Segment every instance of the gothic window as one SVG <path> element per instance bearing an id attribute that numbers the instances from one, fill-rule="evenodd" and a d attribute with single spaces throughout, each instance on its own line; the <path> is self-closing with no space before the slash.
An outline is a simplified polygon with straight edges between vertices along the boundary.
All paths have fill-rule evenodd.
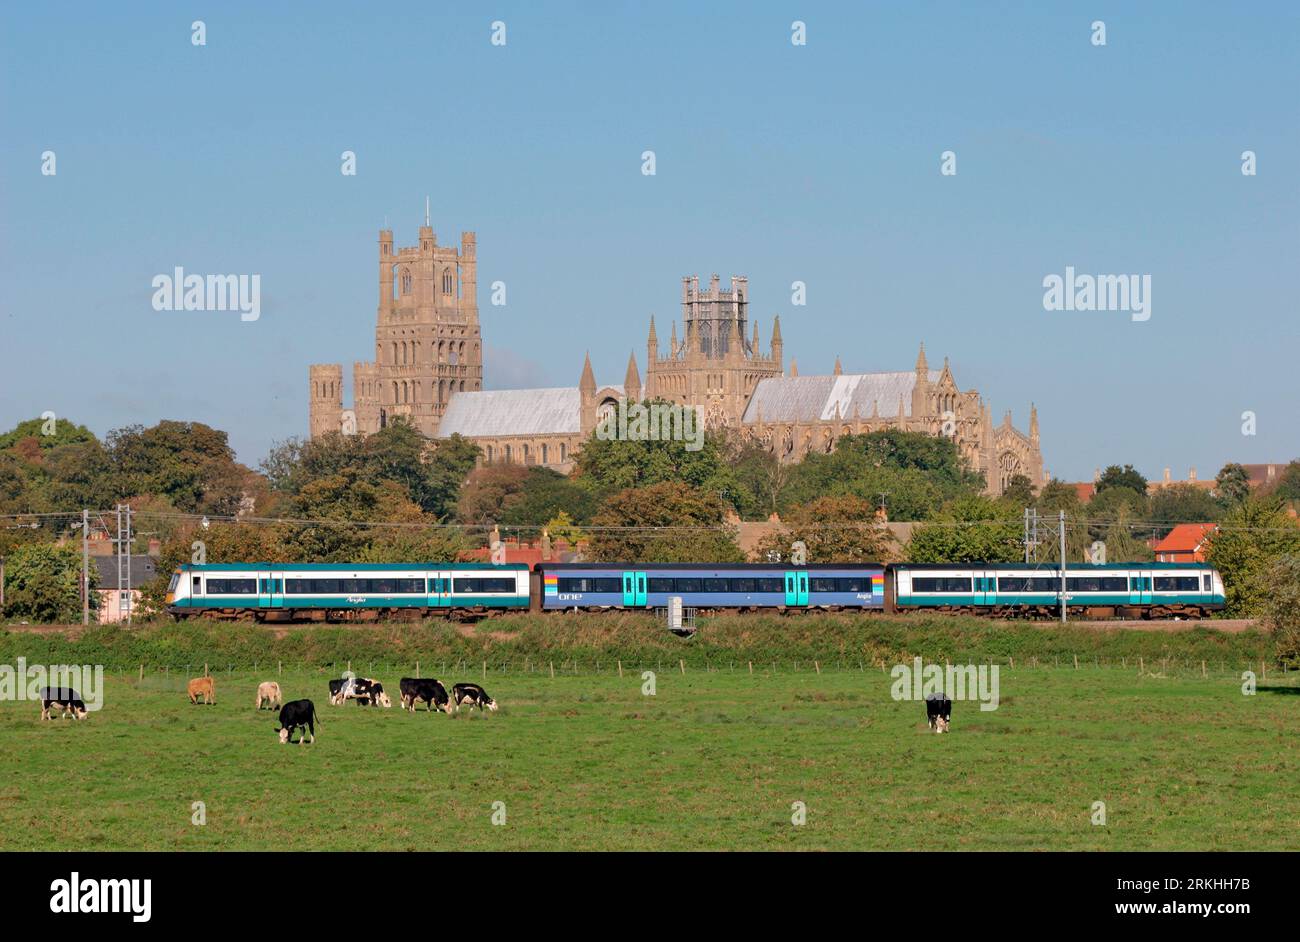
<path id="1" fill-rule="evenodd" d="M 567 459 L 567 443 L 562 442 L 560 445 L 560 458 L 561 462 L 566 461 Z"/>
<path id="2" fill-rule="evenodd" d="M 530 447 L 526 442 L 522 446 L 522 459 L 524 464 L 530 463 L 531 454 L 530 451 Z"/>
<path id="3" fill-rule="evenodd" d="M 392 384 L 393 400 L 394 404 L 400 402 L 399 393 L 399 386 L 397 382 L 393 380 Z"/>
<path id="4" fill-rule="evenodd" d="M 404 296 L 410 294 L 412 281 L 409 269 L 403 269 L 401 273 L 401 292 Z"/>
<path id="5" fill-rule="evenodd" d="M 459 381 L 459 391 L 464 391 L 465 386 L 464 385 L 464 380 Z"/>
<path id="6" fill-rule="evenodd" d="M 494 446 L 489 444 L 486 448 L 486 454 L 487 462 L 490 463 L 494 460 Z"/>
<path id="7" fill-rule="evenodd" d="M 508 444 L 505 447 L 505 460 L 507 463 L 511 462 L 513 457 L 512 450 L 512 446 Z"/>
<path id="8" fill-rule="evenodd" d="M 597 418 L 598 422 L 602 422 L 615 413 L 617 406 L 616 402 L 612 399 L 605 399 L 599 406 L 597 412 Z"/>
<path id="9" fill-rule="evenodd" d="M 397 363 L 397 346 L 396 342 L 391 342 L 391 352 L 390 363 L 395 364 Z"/>
<path id="10" fill-rule="evenodd" d="M 443 271 L 443 285 L 442 289 L 444 294 L 452 294 L 454 290 L 454 283 L 452 271 L 449 267 Z"/>
<path id="11" fill-rule="evenodd" d="M 543 443 L 541 446 L 541 463 L 544 465 L 549 463 L 549 451 L 547 443 Z"/>

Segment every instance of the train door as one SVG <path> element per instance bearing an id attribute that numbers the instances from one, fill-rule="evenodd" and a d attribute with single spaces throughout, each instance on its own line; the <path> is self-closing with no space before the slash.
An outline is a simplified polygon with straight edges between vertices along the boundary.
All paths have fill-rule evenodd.
<path id="1" fill-rule="evenodd" d="M 624 607 L 645 607 L 647 603 L 647 590 L 648 578 L 646 572 L 624 571 L 622 575 L 623 603 Z"/>
<path id="2" fill-rule="evenodd" d="M 787 607 L 807 606 L 809 598 L 809 588 L 808 573 L 804 571 L 789 571 L 784 574 L 785 598 L 785 603 Z"/>
<path id="3" fill-rule="evenodd" d="M 1151 604 L 1153 600 L 1152 593 L 1152 572 L 1144 571 L 1137 574 L 1135 578 L 1139 584 L 1138 604 Z"/>
<path id="4" fill-rule="evenodd" d="M 428 596 L 427 603 L 429 607 L 451 607 L 451 582 L 449 576 L 439 575 L 428 579 Z"/>
<path id="5" fill-rule="evenodd" d="M 997 577 L 995 572 L 983 572 L 976 580 L 976 603 L 992 606 L 997 604 Z"/>
<path id="6" fill-rule="evenodd" d="M 283 593 L 283 581 L 282 577 L 269 573 L 258 573 L 258 608 L 283 608 L 284 604 Z"/>

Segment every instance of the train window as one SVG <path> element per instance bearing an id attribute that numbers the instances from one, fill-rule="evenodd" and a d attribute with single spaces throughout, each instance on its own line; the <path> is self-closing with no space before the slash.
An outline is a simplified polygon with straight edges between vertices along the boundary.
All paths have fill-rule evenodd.
<path id="1" fill-rule="evenodd" d="M 198 595 L 202 594 L 201 581 L 201 576 L 192 576 L 192 595 Z"/>
<path id="2" fill-rule="evenodd" d="M 257 579 L 208 579 L 208 594 L 256 594 L 257 588 Z"/>
<path id="3" fill-rule="evenodd" d="M 313 592 L 317 594 L 339 594 L 341 590 L 340 587 L 340 580 L 336 579 L 311 579 Z"/>
<path id="4" fill-rule="evenodd" d="M 1212 592 L 1212 576 L 1209 574 L 1203 574 L 1203 592 Z"/>
<path id="5" fill-rule="evenodd" d="M 1114 577 L 1090 576 L 1086 577 L 1067 578 L 1067 591 L 1096 592 L 1128 592 L 1128 584 L 1127 577 Z"/>
<path id="6" fill-rule="evenodd" d="M 1012 577 L 999 577 L 997 585 L 1000 592 L 1053 592 L 1058 590 L 1060 582 L 1059 577 L 1028 577 L 1014 576 Z"/>
<path id="7" fill-rule="evenodd" d="M 648 592 L 655 593 L 670 593 L 674 591 L 674 580 L 670 578 L 658 578 L 652 577 L 648 579 Z"/>
<path id="8" fill-rule="evenodd" d="M 1199 583 L 1197 577 L 1193 576 L 1161 577 L 1157 576 L 1154 580 L 1155 591 L 1197 591 Z"/>
<path id="9" fill-rule="evenodd" d="M 957 593 L 972 591 L 972 580 L 968 578 L 950 577 L 912 577 L 912 588 L 914 592 Z"/>
<path id="10" fill-rule="evenodd" d="M 310 590 L 310 580 L 292 579 L 285 579 L 285 594 L 308 594 Z"/>
<path id="11" fill-rule="evenodd" d="M 780 578 L 760 578 L 756 581 L 758 582 L 757 591 L 765 593 L 784 593 L 784 588 L 783 580 Z"/>
<path id="12" fill-rule="evenodd" d="M 757 580 L 750 578 L 738 578 L 730 580 L 730 592 L 735 593 L 752 593 L 756 591 Z"/>
<path id="13" fill-rule="evenodd" d="M 836 581 L 833 577 L 814 577 L 810 580 L 811 584 L 811 590 L 815 592 L 837 592 Z"/>
<path id="14" fill-rule="evenodd" d="M 713 593 L 727 593 L 729 590 L 728 580 L 724 578 L 708 578 L 703 580 L 703 591 Z"/>
<path id="15" fill-rule="evenodd" d="M 837 578 L 837 590 L 841 592 L 850 592 L 855 593 L 860 592 L 869 591 L 870 587 L 868 581 L 862 577 Z"/>
<path id="16" fill-rule="evenodd" d="M 396 592 L 405 594 L 423 594 L 423 583 L 422 579 L 408 578 L 396 580 L 398 584 Z"/>
<path id="17" fill-rule="evenodd" d="M 680 593 L 697 592 L 701 591 L 702 579 L 683 578 L 675 579 L 675 591 Z"/>
<path id="18" fill-rule="evenodd" d="M 515 580 L 511 578 L 457 578 L 453 580 L 454 593 L 485 593 L 516 592 Z"/>

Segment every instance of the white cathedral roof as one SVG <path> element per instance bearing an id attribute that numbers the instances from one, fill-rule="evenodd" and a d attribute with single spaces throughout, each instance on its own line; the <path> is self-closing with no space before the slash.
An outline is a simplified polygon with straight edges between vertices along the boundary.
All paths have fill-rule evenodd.
<path id="1" fill-rule="evenodd" d="M 443 438 L 457 433 L 466 437 L 535 436 L 555 434 L 578 434 L 581 430 L 581 392 L 576 386 L 562 388 L 495 390 L 468 392 L 457 392 L 453 395 L 439 424 L 438 435 Z M 623 385 L 611 385 L 601 388 L 623 393 Z"/>
<path id="2" fill-rule="evenodd" d="M 760 413 L 763 422 L 807 422 L 852 418 L 855 405 L 861 418 L 870 418 L 878 402 L 879 416 L 897 417 L 901 396 L 904 416 L 911 415 L 911 395 L 916 379 L 915 371 L 833 375 L 768 377 L 759 381 L 743 415 L 743 424 L 757 423 Z M 930 369 L 928 376 L 929 382 L 937 383 L 942 373 Z"/>

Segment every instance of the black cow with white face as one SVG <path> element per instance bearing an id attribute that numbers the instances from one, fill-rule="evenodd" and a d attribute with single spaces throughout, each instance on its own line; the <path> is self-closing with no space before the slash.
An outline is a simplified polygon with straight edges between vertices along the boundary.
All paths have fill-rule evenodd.
<path id="1" fill-rule="evenodd" d="M 385 692 L 382 684 L 371 678 L 340 678 L 328 681 L 331 705 L 338 705 L 349 699 L 353 699 L 360 705 L 391 707 L 391 700 Z"/>
<path id="2" fill-rule="evenodd" d="M 305 742 L 309 733 L 314 744 L 314 723 L 318 721 L 313 702 L 308 698 L 287 702 L 281 708 L 278 715 L 279 723 L 277 730 L 280 744 L 290 743 L 292 734 L 295 729 L 301 729 L 299 745 Z"/>
<path id="3" fill-rule="evenodd" d="M 929 727 L 937 734 L 945 733 L 949 731 L 951 713 L 951 701 L 945 693 L 930 693 L 925 698 Z"/>
<path id="4" fill-rule="evenodd" d="M 453 705 L 444 687 L 438 680 L 430 678 L 426 679 L 410 677 L 399 680 L 399 689 L 403 709 L 408 709 L 414 714 L 418 702 L 427 702 L 429 712 L 438 709 L 448 714 L 452 713 Z"/>
<path id="5" fill-rule="evenodd" d="M 481 710 L 485 707 L 489 710 L 495 712 L 498 708 L 496 701 L 490 697 L 481 686 L 471 683 L 458 683 L 453 686 L 452 693 L 452 700 L 457 711 L 464 702 L 477 707 Z"/>
<path id="6" fill-rule="evenodd" d="M 44 687 L 39 690 L 38 696 L 42 704 L 41 715 L 41 720 L 49 720 L 52 706 L 60 709 L 60 719 L 72 714 L 76 720 L 86 719 L 88 712 L 80 694 L 71 688 L 54 688 Z"/>

